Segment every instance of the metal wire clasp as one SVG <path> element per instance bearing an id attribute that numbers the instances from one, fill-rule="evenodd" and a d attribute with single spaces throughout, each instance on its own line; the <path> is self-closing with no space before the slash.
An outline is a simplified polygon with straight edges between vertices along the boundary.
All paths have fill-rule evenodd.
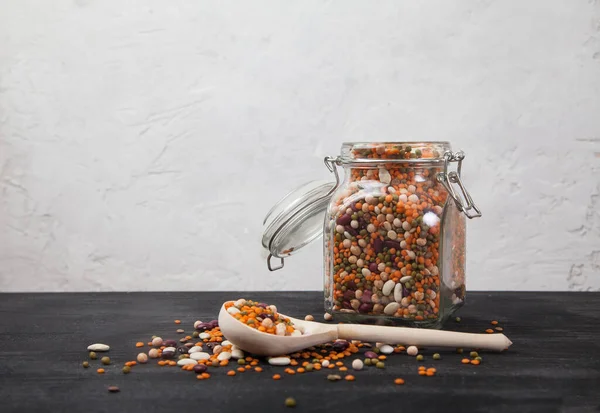
<path id="1" fill-rule="evenodd" d="M 460 151 L 455 153 L 448 151 L 444 153 L 444 171 L 437 174 L 437 180 L 442 184 L 452 197 L 458 209 L 466 215 L 470 219 L 481 217 L 482 213 L 476 205 L 464 185 L 461 179 L 461 174 L 462 162 L 465 157 L 464 152 Z M 456 171 L 449 171 L 449 166 L 450 162 L 458 162 L 457 169 Z M 451 184 L 457 184 L 463 197 L 459 196 Z"/>
<path id="2" fill-rule="evenodd" d="M 334 187 L 333 187 L 328 195 L 333 194 L 333 193 L 338 187 L 340 183 L 340 179 L 339 174 L 336 167 L 338 164 L 339 166 L 341 162 L 339 157 L 332 157 L 328 156 L 324 158 L 324 162 L 326 166 L 330 172 L 334 173 L 336 181 L 336 183 Z"/>

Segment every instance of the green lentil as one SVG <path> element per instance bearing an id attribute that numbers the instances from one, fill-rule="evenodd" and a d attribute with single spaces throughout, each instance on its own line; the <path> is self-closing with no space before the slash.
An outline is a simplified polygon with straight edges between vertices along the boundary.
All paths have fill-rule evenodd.
<path id="1" fill-rule="evenodd" d="M 315 359 L 312 360 L 312 363 L 315 364 L 321 362 L 319 360 L 315 358 Z"/>
<path id="2" fill-rule="evenodd" d="M 198 331 L 194 331 L 192 335 L 193 338 L 197 338 L 199 337 L 199 333 Z"/>
<path id="3" fill-rule="evenodd" d="M 459 323 L 461 322 L 461 318 L 460 317 L 456 317 L 455 320 L 458 324 Z"/>
<path id="4" fill-rule="evenodd" d="M 305 370 L 308 372 L 309 372 L 313 371 L 314 367 L 314 365 L 312 364 L 308 364 L 305 366 Z"/>
<path id="5" fill-rule="evenodd" d="M 110 358 L 106 356 L 104 357 L 102 357 L 101 362 L 105 365 L 109 365 L 111 362 Z"/>
<path id="6" fill-rule="evenodd" d="M 420 354 L 416 356 L 416 360 L 418 361 L 422 361 L 424 360 L 424 356 L 421 354 Z"/>
<path id="7" fill-rule="evenodd" d="M 479 356 L 477 352 L 476 351 L 472 351 L 471 353 L 470 351 L 470 357 L 475 358 Z"/>
<path id="8" fill-rule="evenodd" d="M 97 359 L 97 354 L 95 352 L 91 351 L 89 354 L 90 359 L 95 360 Z"/>
<path id="9" fill-rule="evenodd" d="M 482 362 L 482 358 L 478 356 L 479 357 L 475 357 L 475 360 L 477 360 L 481 362 Z"/>
<path id="10" fill-rule="evenodd" d="M 364 360 L 364 365 L 370 366 L 372 363 L 371 364 L 371 359 L 368 358 Z"/>
<path id="11" fill-rule="evenodd" d="M 240 365 L 245 365 L 246 363 L 244 359 L 242 358 L 241 358 L 237 360 L 237 364 Z"/>
<path id="12" fill-rule="evenodd" d="M 433 353 L 433 359 L 435 360 L 439 360 L 441 359 L 441 355 L 439 353 L 435 353 L 434 355 Z"/>
<path id="13" fill-rule="evenodd" d="M 88 368 L 89 366 L 89 362 L 85 361 L 82 363 L 83 368 Z"/>
<path id="14" fill-rule="evenodd" d="M 376 368 L 382 369 L 386 366 L 385 365 L 382 361 L 378 361 L 376 364 Z"/>
<path id="15" fill-rule="evenodd" d="M 296 400 L 294 398 L 290 397 L 288 397 L 287 399 L 286 397 L 285 403 L 286 407 L 295 407 L 296 405 Z"/>
<path id="16" fill-rule="evenodd" d="M 376 353 L 377 354 L 381 353 L 380 352 L 380 349 L 377 347 L 375 347 L 372 351 Z"/>
<path id="17" fill-rule="evenodd" d="M 123 373 L 126 374 L 130 373 L 131 369 L 129 366 L 124 366 L 122 370 Z"/>
<path id="18" fill-rule="evenodd" d="M 372 358 L 371 360 L 371 364 L 374 365 L 375 365 L 380 361 L 376 358 Z"/>

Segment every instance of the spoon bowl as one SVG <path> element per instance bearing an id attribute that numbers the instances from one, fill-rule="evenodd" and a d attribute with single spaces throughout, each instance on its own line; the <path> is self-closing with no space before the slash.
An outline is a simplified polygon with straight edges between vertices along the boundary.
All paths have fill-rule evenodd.
<path id="1" fill-rule="evenodd" d="M 290 317 L 280 313 L 280 315 L 289 319 L 297 330 L 302 331 L 302 336 L 279 336 L 259 331 L 244 324 L 229 314 L 223 303 L 218 318 L 220 328 L 224 335 L 232 343 L 241 349 L 253 354 L 265 356 L 277 356 L 297 352 L 309 347 L 330 342 L 338 339 L 382 342 L 394 344 L 401 343 L 405 345 L 447 347 L 463 347 L 497 351 L 501 351 L 508 348 L 513 343 L 503 334 L 480 334 L 435 330 L 367 325 L 341 324 L 327 324 L 301 320 Z"/>

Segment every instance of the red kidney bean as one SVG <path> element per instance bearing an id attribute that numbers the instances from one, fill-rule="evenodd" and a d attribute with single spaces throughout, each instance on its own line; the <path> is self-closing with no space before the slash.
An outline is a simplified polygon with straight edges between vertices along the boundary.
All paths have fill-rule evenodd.
<path id="1" fill-rule="evenodd" d="M 165 342 L 164 340 L 164 345 L 167 347 L 177 347 L 177 341 L 173 340 L 166 340 Z"/>
<path id="2" fill-rule="evenodd" d="M 369 264 L 369 270 L 373 273 L 379 273 L 378 269 L 378 265 L 375 263 L 373 262 Z"/>
<path id="3" fill-rule="evenodd" d="M 384 247 L 391 248 L 400 249 L 400 243 L 396 241 L 391 240 L 387 240 L 383 243 Z"/>
<path id="4" fill-rule="evenodd" d="M 209 322 L 203 322 L 197 325 L 196 330 L 203 331 L 208 330 L 213 328 L 211 323 Z"/>
<path id="5" fill-rule="evenodd" d="M 370 303 L 371 301 L 372 292 L 369 290 L 365 290 L 364 289 L 363 294 L 360 299 L 362 303 Z"/>
<path id="6" fill-rule="evenodd" d="M 373 246 L 376 253 L 381 253 L 383 250 L 383 241 L 379 238 L 375 238 L 373 242 Z"/>
<path id="7" fill-rule="evenodd" d="M 338 340 L 333 343 L 333 349 L 337 351 L 342 351 L 346 350 L 349 346 L 349 344 L 347 341 L 343 340 Z"/>
<path id="8" fill-rule="evenodd" d="M 202 364 L 197 364 L 199 365 L 195 365 L 193 368 L 194 373 L 198 374 L 203 373 L 207 371 L 207 367 L 206 366 Z"/>
<path id="9" fill-rule="evenodd" d="M 373 358 L 378 358 L 378 355 L 374 352 L 370 351 L 366 351 L 364 354 L 365 357 L 368 358 L 372 359 Z"/>
<path id="10" fill-rule="evenodd" d="M 372 304 L 368 303 L 364 303 L 360 305 L 358 309 L 359 313 L 367 313 L 371 311 L 372 309 Z"/>
<path id="11" fill-rule="evenodd" d="M 343 214 L 345 215 L 341 215 L 337 220 L 337 224 L 344 226 L 350 224 L 351 220 L 351 216 L 347 214 Z"/>
<path id="12" fill-rule="evenodd" d="M 353 236 L 357 236 L 358 234 L 358 232 L 353 228 L 349 225 L 348 225 L 344 227 L 347 232 Z"/>
<path id="13" fill-rule="evenodd" d="M 174 357 L 175 353 L 176 352 L 170 351 L 163 351 L 162 354 L 162 358 L 165 359 L 170 359 Z"/>
<path id="14" fill-rule="evenodd" d="M 343 308 L 350 309 L 352 308 L 351 303 L 347 301 L 343 301 L 342 304 Z"/>
<path id="15" fill-rule="evenodd" d="M 212 320 L 210 321 L 211 329 L 215 328 L 219 326 L 218 320 Z"/>
<path id="16" fill-rule="evenodd" d="M 346 287 L 349 289 L 354 290 L 356 289 L 356 285 L 354 281 L 350 281 L 346 283 Z"/>
<path id="17" fill-rule="evenodd" d="M 354 299 L 355 297 L 355 292 L 352 290 L 346 290 L 343 295 L 343 298 L 348 301 Z"/>
<path id="18" fill-rule="evenodd" d="M 188 348 L 186 347 L 180 347 L 176 350 L 180 353 L 183 354 L 188 354 Z"/>

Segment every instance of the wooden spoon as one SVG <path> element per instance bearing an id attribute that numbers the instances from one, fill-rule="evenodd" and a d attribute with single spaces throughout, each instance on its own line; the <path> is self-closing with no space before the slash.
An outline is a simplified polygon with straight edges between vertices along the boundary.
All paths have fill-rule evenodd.
<path id="1" fill-rule="evenodd" d="M 300 320 L 278 313 L 284 317 L 290 319 L 296 329 L 304 333 L 300 336 L 279 336 L 258 331 L 239 321 L 226 311 L 224 304 L 220 311 L 218 319 L 220 328 L 226 338 L 238 347 L 252 354 L 268 356 L 275 356 L 297 352 L 308 347 L 326 343 L 339 339 L 350 340 L 359 340 L 367 342 L 381 342 L 393 344 L 400 343 L 404 345 L 464 348 L 471 348 L 500 351 L 508 348 L 513 343 L 503 334 L 479 334 L 412 328 L 349 324 L 327 324 Z"/>

